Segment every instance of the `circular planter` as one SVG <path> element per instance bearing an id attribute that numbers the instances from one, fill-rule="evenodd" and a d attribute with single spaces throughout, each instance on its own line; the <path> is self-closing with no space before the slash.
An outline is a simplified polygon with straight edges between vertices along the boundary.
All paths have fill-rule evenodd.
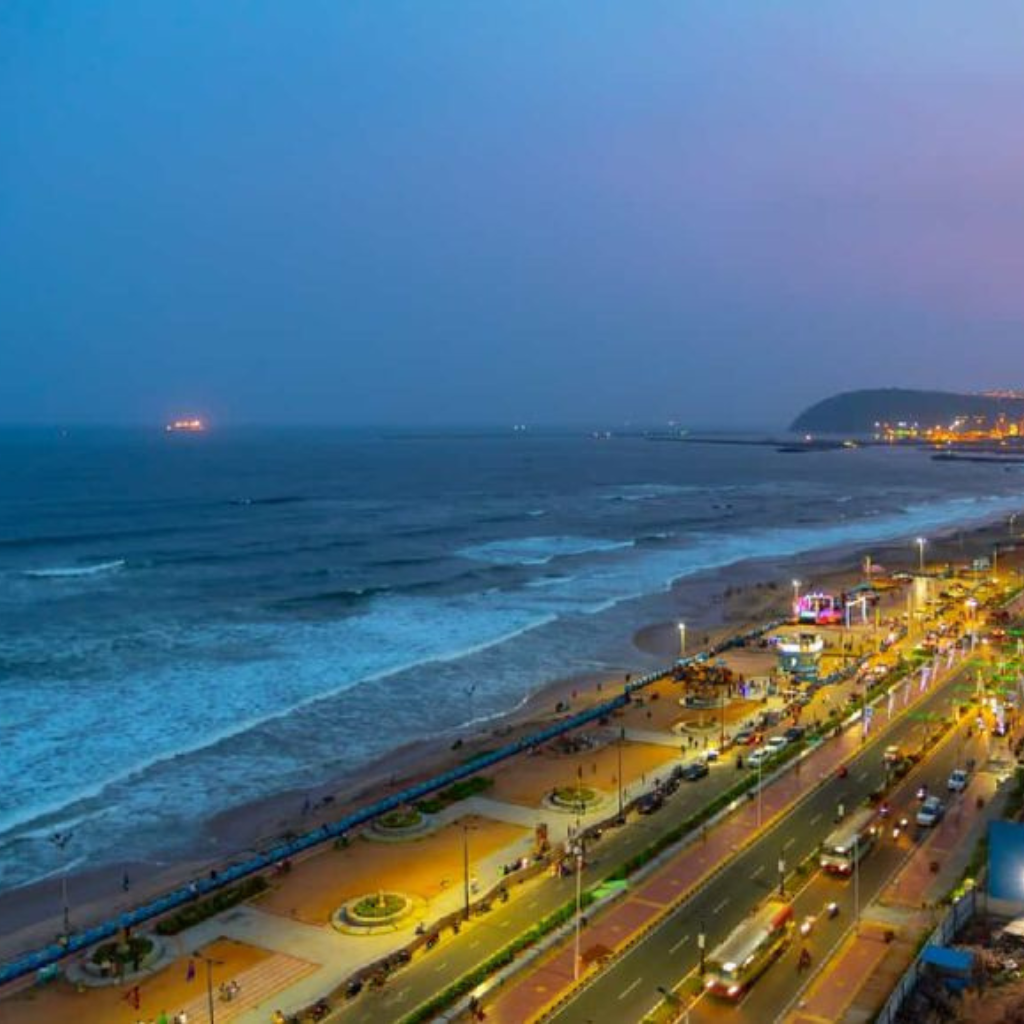
<path id="1" fill-rule="evenodd" d="M 336 929 L 348 933 L 375 934 L 382 931 L 393 931 L 415 911 L 418 902 L 414 897 L 394 891 L 383 891 L 363 895 L 347 902 L 332 915 L 332 923 Z"/>

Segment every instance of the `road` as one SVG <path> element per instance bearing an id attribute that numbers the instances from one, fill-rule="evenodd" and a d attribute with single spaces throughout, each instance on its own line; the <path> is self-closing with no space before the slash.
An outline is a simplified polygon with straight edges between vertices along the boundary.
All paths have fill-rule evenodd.
<path id="1" fill-rule="evenodd" d="M 697 933 L 703 922 L 709 952 L 778 885 L 777 863 L 781 855 L 791 865 L 810 855 L 830 831 L 840 802 L 850 811 L 885 781 L 880 750 L 889 743 L 898 743 L 909 751 L 920 746 L 928 715 L 949 715 L 963 668 L 922 700 L 915 713 L 897 720 L 892 729 L 876 737 L 850 764 L 847 779 L 831 778 L 740 853 L 722 871 L 562 1009 L 553 1019 L 563 1022 L 596 1022 L 609 1019 L 610 1006 L 617 1021 L 640 1020 L 660 1000 L 659 987 L 670 989 L 698 965 Z M 752 1009 L 764 1001 L 773 1009 L 748 1019 L 761 1021 L 773 1019 L 786 1003 L 784 978 L 791 983 L 797 975 L 788 953 L 785 962 L 771 967 L 747 996 Z M 890 847 L 877 850 L 864 860 L 861 876 L 862 903 L 882 884 L 902 855 Z M 943 748 L 914 774 L 941 790 L 956 751 L 956 744 Z M 799 913 L 811 913 L 822 905 L 826 891 L 842 892 L 844 883 L 825 878 L 813 884 L 798 907 Z M 826 950 L 829 933 L 840 930 L 849 919 L 850 908 L 836 921 L 823 926 L 814 941 Z M 736 1016 L 736 1008 L 702 999 L 697 1006 L 710 1016 Z"/>
<path id="2" fill-rule="evenodd" d="M 575 879 L 549 879 L 526 885 L 520 892 L 514 884 L 510 886 L 514 898 L 506 905 L 498 904 L 490 914 L 456 936 L 446 931 L 437 947 L 427 955 L 419 956 L 390 979 L 383 990 L 365 992 L 332 1015 L 331 1019 L 356 1024 L 387 1024 L 398 1020 L 449 984 L 468 973 L 516 936 L 575 897 Z M 611 867 L 644 849 L 736 783 L 737 774 L 732 757 L 713 767 L 710 776 L 696 783 L 683 783 L 658 814 L 648 817 L 631 816 L 627 827 L 608 830 L 600 841 L 592 846 L 583 880 L 585 886 L 595 885 L 606 877 Z M 805 717 L 825 716 L 826 700 L 841 701 L 852 684 L 833 687 L 828 695 L 822 692 L 805 712 Z"/>

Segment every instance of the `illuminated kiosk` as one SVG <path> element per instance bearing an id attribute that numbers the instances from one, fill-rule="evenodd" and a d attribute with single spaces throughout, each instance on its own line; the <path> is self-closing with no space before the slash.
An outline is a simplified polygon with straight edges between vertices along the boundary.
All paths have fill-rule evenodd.
<path id="1" fill-rule="evenodd" d="M 796 637 L 781 637 L 777 640 L 776 647 L 781 671 L 803 681 L 815 681 L 819 676 L 820 661 L 825 643 L 819 634 L 804 633 Z"/>
<path id="2" fill-rule="evenodd" d="M 822 592 L 814 592 L 803 595 L 796 604 L 796 620 L 802 624 L 823 625 L 831 625 L 843 622 L 844 614 L 841 600 L 829 594 Z"/>

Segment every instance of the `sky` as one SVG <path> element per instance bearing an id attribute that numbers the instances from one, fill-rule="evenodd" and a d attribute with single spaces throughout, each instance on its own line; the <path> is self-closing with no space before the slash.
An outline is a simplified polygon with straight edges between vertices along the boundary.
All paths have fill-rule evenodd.
<path id="1" fill-rule="evenodd" d="M 561 423 L 780 426 L 817 398 L 846 389 L 895 385 L 960 390 L 1024 385 L 1024 6 L 1016 0 L 966 4 L 959 0 L 731 0 L 395 0 L 6 0 L 0 7 L 0 423 L 152 423 L 194 412 L 222 424 L 299 422 L 369 425 Z"/>

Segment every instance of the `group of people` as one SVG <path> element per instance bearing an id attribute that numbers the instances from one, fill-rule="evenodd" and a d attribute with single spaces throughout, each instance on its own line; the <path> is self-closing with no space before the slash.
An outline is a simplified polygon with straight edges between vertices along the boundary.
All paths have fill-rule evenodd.
<path id="1" fill-rule="evenodd" d="M 140 1018 L 136 1024 L 189 1024 L 189 1017 L 184 1008 L 172 1017 L 168 1017 L 167 1012 L 163 1010 L 157 1018 L 148 1020 Z"/>
<path id="2" fill-rule="evenodd" d="M 219 984 L 219 994 L 221 1001 L 228 1002 L 236 998 L 240 991 L 241 986 L 236 980 L 232 979 L 231 981 Z"/>

